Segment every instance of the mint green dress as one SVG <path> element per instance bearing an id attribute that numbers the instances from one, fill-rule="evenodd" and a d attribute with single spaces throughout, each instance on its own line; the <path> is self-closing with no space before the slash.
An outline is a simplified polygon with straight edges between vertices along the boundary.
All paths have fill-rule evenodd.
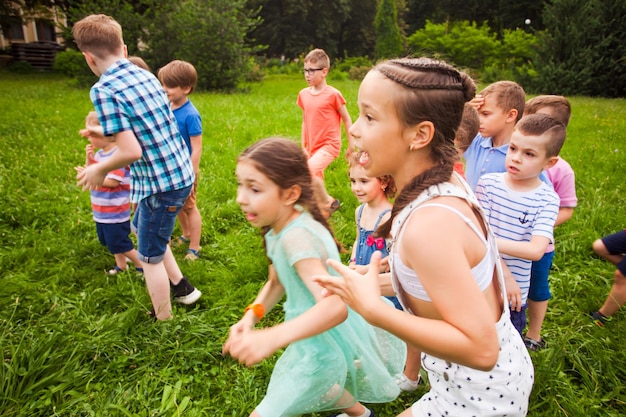
<path id="1" fill-rule="evenodd" d="M 255 410 L 263 417 L 284 417 L 348 407 L 358 401 L 369 403 L 389 402 L 398 397 L 400 391 L 392 376 L 403 371 L 406 355 L 406 346 L 404 342 L 392 335 L 367 323 L 360 315 L 349 309 L 348 318 L 342 323 L 333 328 L 318 335 L 291 343 L 277 361 L 273 371 L 266 395 Z M 280 233 L 276 234 L 271 229 L 266 235 L 267 253 L 286 292 L 286 300 L 283 305 L 286 321 L 295 318 L 315 305 L 315 299 L 296 272 L 294 264 L 303 259 L 318 258 L 324 262 L 329 258 L 341 261 L 334 239 L 325 227 L 313 219 L 309 212 L 304 213 L 287 225 Z M 345 389 L 354 397 L 353 401 L 338 403 Z M 329 274 L 338 275 L 334 270 L 328 268 Z"/>

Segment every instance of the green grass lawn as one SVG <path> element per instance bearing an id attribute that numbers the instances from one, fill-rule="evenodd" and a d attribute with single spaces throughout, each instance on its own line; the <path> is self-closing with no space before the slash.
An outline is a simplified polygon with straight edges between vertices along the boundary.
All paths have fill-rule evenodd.
<path id="1" fill-rule="evenodd" d="M 50 74 L 18 75 L 0 71 L 0 298 L 0 347 L 4 359 L 0 371 L 0 416 L 247 416 L 264 395 L 275 357 L 249 369 L 219 353 L 228 331 L 264 282 L 267 265 L 258 231 L 247 224 L 235 201 L 234 167 L 237 155 L 254 141 L 271 135 L 299 139 L 302 114 L 295 103 L 298 90 L 306 85 L 300 77 L 274 76 L 237 94 L 194 93 L 191 98 L 203 117 L 204 143 L 198 201 L 203 218 L 202 259 L 193 263 L 181 262 L 182 269 L 205 294 L 194 307 L 175 306 L 175 320 L 154 325 L 145 313 L 151 304 L 142 279 L 128 272 L 112 278 L 103 274 L 115 261 L 97 241 L 88 196 L 76 187 L 73 167 L 83 163 L 86 140 L 77 135 L 91 106 L 87 90 L 76 89 L 69 80 Z M 556 230 L 557 250 L 551 280 L 554 295 L 543 328 L 549 348 L 532 354 L 536 381 L 530 403 L 530 416 L 620 416 L 626 414 L 626 314 L 620 312 L 604 330 L 593 326 L 585 313 L 600 306 L 610 289 L 614 267 L 591 253 L 592 240 L 626 226 L 626 203 L 624 182 L 626 154 L 626 100 L 571 97 L 573 114 L 562 155 L 576 171 L 579 205 L 572 220 Z M 350 190 L 345 161 L 338 159 L 327 171 L 327 189 L 344 203 L 332 220 L 338 238 L 350 248 L 355 232 L 353 213 L 357 203 Z M 380 417 L 395 416 L 427 391 L 425 384 L 415 393 L 406 393 L 392 403 L 371 406 Z M 357 81 L 329 80 L 345 94 L 352 117 L 356 118 Z M 270 312 L 264 323 L 282 320 L 280 311 Z M 185 250 L 174 249 L 180 260 Z"/>

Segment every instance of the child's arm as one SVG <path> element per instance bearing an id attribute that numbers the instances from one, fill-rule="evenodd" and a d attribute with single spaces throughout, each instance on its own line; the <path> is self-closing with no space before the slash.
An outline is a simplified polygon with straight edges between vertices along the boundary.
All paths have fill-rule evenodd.
<path id="1" fill-rule="evenodd" d="M 86 157 L 85 163 L 85 167 L 90 165 L 96 162 L 94 158 L 95 153 L 94 152 L 94 146 L 91 144 L 87 144 L 85 149 Z"/>
<path id="2" fill-rule="evenodd" d="M 346 105 L 342 105 L 339 110 L 339 113 L 342 119 L 348 140 L 348 148 L 346 152 L 346 157 L 349 157 L 354 151 L 354 141 L 349 132 L 352 124 L 351 118 L 347 109 Z"/>
<path id="3" fill-rule="evenodd" d="M 499 251 L 510 256 L 535 261 L 541 260 L 550 242 L 550 239 L 544 236 L 540 236 L 532 235 L 530 242 L 516 241 L 499 238 L 497 238 L 497 244 Z"/>
<path id="4" fill-rule="evenodd" d="M 355 216 L 354 214 L 355 219 L 356 229 L 356 237 L 353 245 L 350 259 L 349 266 L 352 269 L 356 269 L 356 253 L 358 244 L 359 234 L 358 213 L 359 208 L 358 206 L 355 210 Z"/>
<path id="5" fill-rule="evenodd" d="M 555 224 L 555 227 L 560 225 L 566 222 L 573 216 L 574 208 L 575 207 L 560 207 L 559 210 Z"/>
<path id="6" fill-rule="evenodd" d="M 141 157 L 142 151 L 140 144 L 134 134 L 131 130 L 127 130 L 115 134 L 115 140 L 118 147 L 117 151 L 109 158 L 99 163 L 88 166 L 78 172 L 77 177 L 77 184 L 83 188 L 83 190 L 92 189 L 102 185 L 107 173 L 116 169 L 129 165 Z"/>
<path id="7" fill-rule="evenodd" d="M 373 325 L 384 329 L 406 341 L 421 351 L 443 359 L 484 371 L 491 370 L 497 361 L 499 345 L 495 327 L 496 313 L 486 294 L 481 291 L 473 278 L 467 252 L 477 245 L 467 243 L 472 236 L 461 229 L 457 220 L 428 208 L 425 215 L 413 216 L 405 227 L 421 233 L 404 233 L 399 254 L 422 280 L 424 286 L 432 301 L 432 306 L 425 306 L 428 313 L 427 317 L 410 315 L 384 303 L 380 296 L 379 275 L 375 269 L 379 266 L 380 254 L 373 254 L 372 266 L 366 276 L 359 275 L 345 267 L 329 261 L 330 265 L 342 274 L 343 278 L 316 276 L 317 281 L 330 291 L 341 296 L 346 303 Z M 453 243 L 445 237 L 451 235 L 464 237 Z M 450 262 L 452 258 L 460 261 Z"/>
<path id="8" fill-rule="evenodd" d="M 194 172 L 196 175 L 199 173 L 199 169 L 201 157 L 202 149 L 202 134 L 194 136 L 190 136 L 191 147 L 192 149 L 191 156 L 191 160 Z"/>
<path id="9" fill-rule="evenodd" d="M 253 365 L 270 356 L 277 350 L 286 346 L 293 342 L 314 336 L 332 328 L 345 320 L 348 313 L 347 308 L 338 296 L 322 297 L 322 287 L 312 281 L 314 275 L 328 274 L 321 259 L 317 258 L 309 258 L 296 262 L 295 267 L 298 274 L 316 300 L 316 304 L 311 308 L 299 316 L 272 327 L 260 330 L 244 329 L 239 337 L 230 337 L 224 348 L 224 353 L 229 353 L 247 366 Z"/>
<path id="10" fill-rule="evenodd" d="M 515 311 L 521 311 L 522 305 L 521 289 L 519 285 L 513 276 L 505 262 L 501 259 L 501 263 L 507 296 L 508 303 L 510 308 Z"/>

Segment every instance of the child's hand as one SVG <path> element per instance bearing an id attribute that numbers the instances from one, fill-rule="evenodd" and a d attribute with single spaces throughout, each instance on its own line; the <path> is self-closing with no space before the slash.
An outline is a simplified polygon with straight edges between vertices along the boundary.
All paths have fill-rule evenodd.
<path id="1" fill-rule="evenodd" d="M 511 310 L 519 312 L 522 307 L 522 303 L 521 290 L 519 285 L 514 278 L 508 268 L 503 268 L 505 285 L 507 296 Z"/>
<path id="2" fill-rule="evenodd" d="M 90 160 L 94 160 L 94 151 L 95 149 L 93 145 L 91 144 L 87 144 L 85 148 L 86 156 L 87 160 L 92 161 Z"/>
<path id="3" fill-rule="evenodd" d="M 99 138 L 104 138 L 104 132 L 102 126 L 88 126 L 87 128 L 79 130 L 79 134 L 83 137 L 85 138 L 89 138 L 90 136 L 101 137 Z"/>
<path id="4" fill-rule="evenodd" d="M 478 94 L 471 100 L 470 100 L 469 104 L 477 110 L 479 110 L 484 104 L 485 100 L 483 96 L 479 94 Z"/>
<path id="5" fill-rule="evenodd" d="M 379 303 L 385 304 L 381 298 L 379 279 L 379 273 L 381 257 L 381 252 L 375 252 L 372 256 L 371 261 L 366 274 L 362 275 L 337 261 L 332 260 L 328 260 L 327 264 L 340 273 L 343 277 L 329 276 L 316 276 L 312 279 L 326 289 L 326 291 L 339 296 L 354 310 L 368 320 L 369 317 L 379 309 Z"/>
<path id="6" fill-rule="evenodd" d="M 106 176 L 106 172 L 102 173 L 98 168 L 98 164 L 94 164 L 86 167 L 76 167 L 77 175 L 77 185 L 84 190 L 92 190 L 102 185 Z"/>
<path id="7" fill-rule="evenodd" d="M 223 348 L 222 354 L 226 355 L 228 353 L 241 363 L 247 366 L 252 366 L 271 356 L 278 348 L 275 344 L 276 338 L 271 333 L 271 329 L 255 330 L 247 326 L 242 326 L 237 328 L 235 334 L 232 329 L 238 325 L 234 325 L 231 329 L 228 339 Z"/>

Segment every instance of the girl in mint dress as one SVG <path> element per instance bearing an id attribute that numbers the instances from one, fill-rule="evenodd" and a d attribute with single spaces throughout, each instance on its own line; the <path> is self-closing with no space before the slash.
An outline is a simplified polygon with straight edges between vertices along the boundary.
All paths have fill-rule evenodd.
<path id="1" fill-rule="evenodd" d="M 259 362 L 286 346 L 285 351 L 276 363 L 265 397 L 250 415 L 265 417 L 286 417 L 328 410 L 342 410 L 341 416 L 374 416 L 361 402 L 387 402 L 395 399 L 400 391 L 393 378 L 404 366 L 406 345 L 394 336 L 372 326 L 345 305 L 337 295 L 325 296 L 320 286 L 312 280 L 315 275 L 338 274 L 325 263 L 329 259 L 340 261 L 338 245 L 314 199 L 306 157 L 298 145 L 289 140 L 270 138 L 261 141 L 247 149 L 239 158 L 236 171 L 238 183 L 237 201 L 252 225 L 264 229 L 267 254 L 271 262 L 268 281 L 238 323 L 231 327 L 224 351 L 248 366 Z M 266 312 L 282 299 L 283 295 L 287 297 L 283 305 L 285 321 L 273 327 L 258 329 L 253 328 Z"/>

